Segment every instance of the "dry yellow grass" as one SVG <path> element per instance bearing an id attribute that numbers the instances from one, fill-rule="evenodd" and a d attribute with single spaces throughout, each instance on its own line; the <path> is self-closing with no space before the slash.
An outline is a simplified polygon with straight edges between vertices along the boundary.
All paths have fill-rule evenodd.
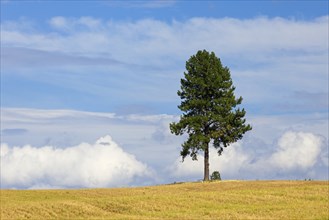
<path id="1" fill-rule="evenodd" d="M 329 188 L 328 181 L 224 181 L 220 182 L 198 183 L 188 183 L 147 187 L 131 188 L 99 189 L 65 190 L 1 190 L 1 219 L 329 219 Z"/>

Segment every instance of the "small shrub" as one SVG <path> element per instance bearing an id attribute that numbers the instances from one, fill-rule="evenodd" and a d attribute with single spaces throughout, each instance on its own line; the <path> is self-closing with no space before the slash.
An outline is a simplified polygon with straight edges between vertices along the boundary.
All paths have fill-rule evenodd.
<path id="1" fill-rule="evenodd" d="M 214 171 L 211 175 L 210 179 L 211 177 L 211 180 L 221 180 L 221 177 L 219 172 L 218 171 Z"/>

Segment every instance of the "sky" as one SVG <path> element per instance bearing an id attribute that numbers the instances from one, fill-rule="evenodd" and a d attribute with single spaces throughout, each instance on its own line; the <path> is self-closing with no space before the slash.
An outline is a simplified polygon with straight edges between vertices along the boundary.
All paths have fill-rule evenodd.
<path id="1" fill-rule="evenodd" d="M 201 153 L 197 162 L 188 158 L 182 163 L 179 154 L 186 136 L 176 136 L 170 133 L 169 123 L 178 120 L 181 113 L 177 107 L 181 103 L 177 93 L 185 68 L 185 62 L 199 50 L 213 51 L 230 70 L 237 96 L 243 96 L 242 106 L 247 111 L 246 120 L 254 127 L 242 140 L 228 147 L 219 158 L 211 148 L 210 171 L 219 170 L 223 179 L 328 179 L 328 84 L 329 80 L 328 65 L 329 32 L 328 1 L 177 1 L 173 0 L 133 1 L 27 1 L 1 0 L 1 188 L 64 188 L 136 186 L 200 180 L 203 175 L 203 158 Z"/>

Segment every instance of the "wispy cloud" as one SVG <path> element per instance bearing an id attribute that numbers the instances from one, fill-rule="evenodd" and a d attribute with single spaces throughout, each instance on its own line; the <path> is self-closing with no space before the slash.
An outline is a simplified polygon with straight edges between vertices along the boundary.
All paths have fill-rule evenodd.
<path id="1" fill-rule="evenodd" d="M 73 32 L 77 30 L 77 28 L 86 28 L 90 30 L 97 30 L 98 28 L 102 28 L 102 20 L 93 18 L 94 17 L 83 17 L 76 19 L 78 18 L 68 18 L 60 16 L 56 16 L 58 17 L 53 17 L 49 20 L 49 24 L 55 29 L 62 31 Z"/>
<path id="2" fill-rule="evenodd" d="M 272 61 L 279 57 L 296 59 L 296 55 L 300 59 L 307 55 L 325 55 L 329 44 L 326 40 L 327 32 L 328 16 L 309 21 L 302 21 L 279 18 L 269 18 L 263 17 L 243 20 L 231 18 L 192 18 L 182 22 L 174 20 L 170 23 L 152 19 L 147 19 L 130 22 L 103 21 L 92 17 L 71 18 L 61 17 L 54 17 L 50 19 L 50 24 L 56 29 L 70 29 L 69 35 L 53 32 L 46 33 L 40 32 L 28 33 L 13 29 L 12 26 L 21 26 L 12 22 L 2 22 L 2 43 L 7 46 L 24 47 L 36 49 L 76 52 L 88 54 L 99 54 L 110 51 L 115 51 L 115 56 L 126 59 L 133 58 L 140 62 L 147 57 L 153 60 L 170 54 L 174 58 L 184 58 L 194 53 L 197 49 L 204 48 L 212 50 L 224 56 L 240 54 L 241 57 L 249 61 L 261 59 L 257 62 L 266 61 Z"/>
<path id="3" fill-rule="evenodd" d="M 298 107 L 297 112 L 310 111 L 323 111 L 323 102 L 311 109 L 297 100 L 294 94 L 299 91 L 327 96 L 328 66 L 328 15 L 307 21 L 291 19 L 259 17 L 251 19 L 219 18 L 191 18 L 184 21 L 176 21 L 166 22 L 153 19 L 146 19 L 134 21 L 107 21 L 91 17 L 70 18 L 66 17 L 54 17 L 49 19 L 50 30 L 45 31 L 37 28 L 25 21 L 2 21 L 1 42 L 3 48 L 1 53 L 3 78 L 9 74 L 22 74 L 30 80 L 76 90 L 82 92 L 80 88 L 86 88 L 83 93 L 100 97 L 120 98 L 128 106 L 141 106 L 147 103 L 153 103 L 163 109 L 169 102 L 176 106 L 177 100 L 176 91 L 179 87 L 179 80 L 184 70 L 185 61 L 200 48 L 214 51 L 230 69 L 238 94 L 243 96 L 248 103 L 260 112 L 266 113 L 275 111 L 284 112 L 289 110 L 282 107 L 287 104 Z M 131 94 L 137 95 L 139 99 L 138 103 L 131 102 Z M 152 97 L 146 94 L 158 94 Z M 117 109 L 124 109 L 120 105 Z"/>
<path id="4" fill-rule="evenodd" d="M 27 129 L 17 128 L 13 128 L 11 129 L 2 129 L 1 132 L 1 136 L 14 135 L 21 135 L 26 133 L 27 132 L 29 131 Z"/>
<path id="5" fill-rule="evenodd" d="M 102 58 L 104 57 L 97 58 L 93 57 L 89 57 L 78 55 L 67 54 L 59 52 L 51 52 L 42 50 L 38 50 L 26 48 L 12 47 L 3 47 L 2 50 L 3 56 L 2 60 L 6 68 L 8 66 L 18 66 L 18 68 L 25 68 L 35 69 L 39 67 L 45 67 L 54 68 L 60 66 L 60 67 L 71 66 L 99 66 L 124 65 L 130 65 L 115 60 L 110 58 Z"/>

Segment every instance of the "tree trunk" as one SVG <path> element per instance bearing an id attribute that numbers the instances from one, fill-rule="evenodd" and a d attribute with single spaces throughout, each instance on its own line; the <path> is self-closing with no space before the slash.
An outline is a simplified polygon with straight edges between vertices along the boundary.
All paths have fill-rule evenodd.
<path id="1" fill-rule="evenodd" d="M 204 151 L 204 177 L 203 181 L 209 181 L 209 143 L 207 143 L 207 144 Z"/>

